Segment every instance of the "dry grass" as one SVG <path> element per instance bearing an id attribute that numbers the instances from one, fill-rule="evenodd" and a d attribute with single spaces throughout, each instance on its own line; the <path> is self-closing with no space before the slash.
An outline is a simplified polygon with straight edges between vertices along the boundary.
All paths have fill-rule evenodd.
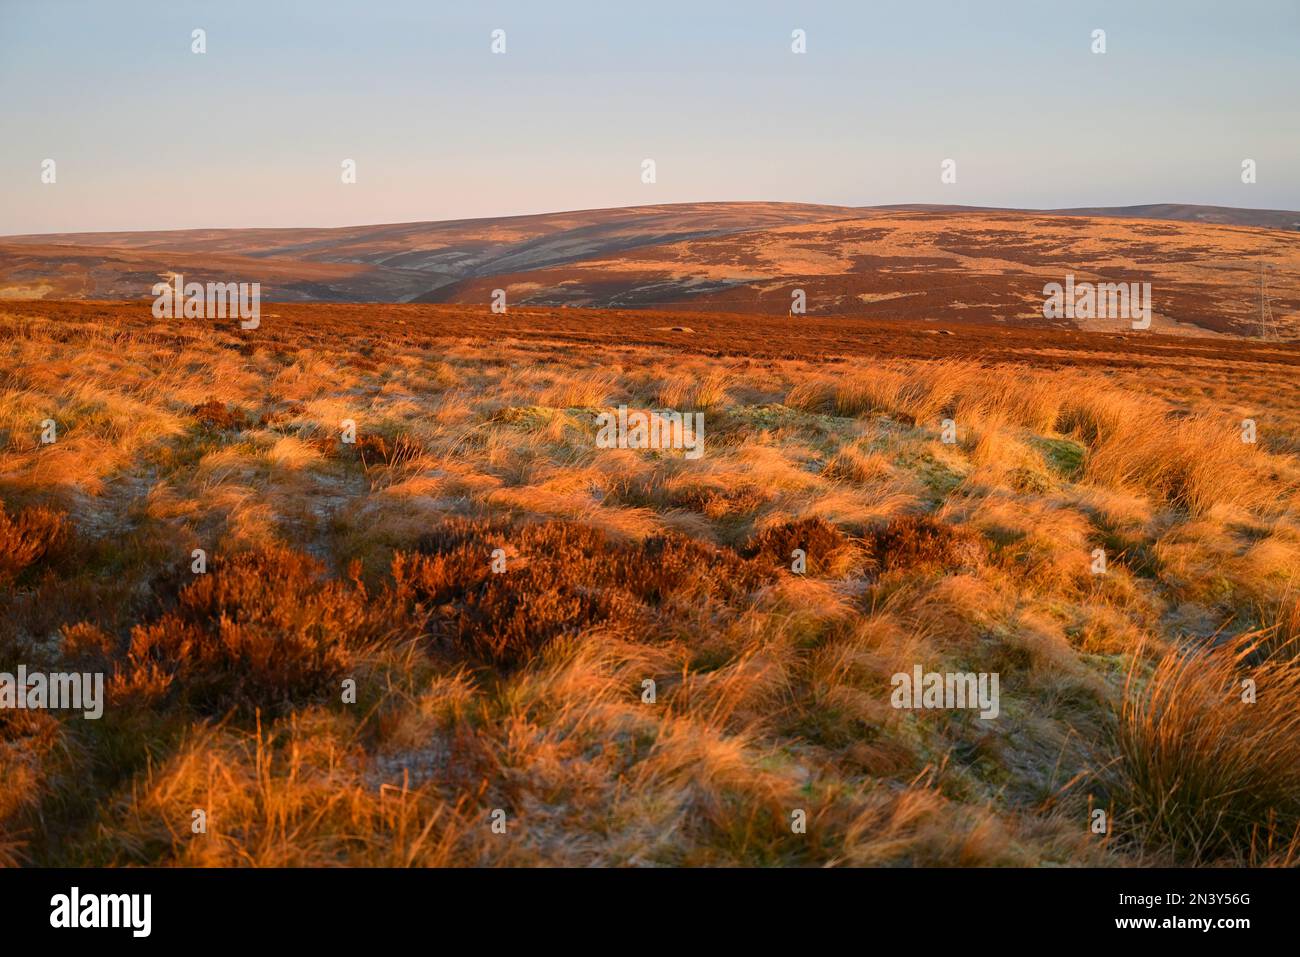
<path id="1" fill-rule="evenodd" d="M 1112 774 L 1115 800 L 1127 828 L 1146 844 L 1170 849 L 1181 861 L 1199 864 L 1228 858 L 1251 864 L 1267 863 L 1272 848 L 1292 848 L 1300 838 L 1300 713 L 1294 705 L 1300 692 L 1300 668 L 1293 657 L 1276 657 L 1253 664 L 1260 635 L 1248 635 L 1208 653 L 1173 648 L 1157 661 L 1148 677 L 1130 671 L 1116 733 L 1118 759 Z"/>
<path id="2" fill-rule="evenodd" d="M 716 369 L 693 374 L 679 374 L 665 381 L 656 391 L 657 402 L 665 408 L 681 410 L 698 410 L 715 408 L 725 403 L 728 398 L 727 387 L 730 377 L 725 371 Z"/>
<path id="3" fill-rule="evenodd" d="M 781 865 L 1287 863 L 1297 842 L 1294 565 L 1300 554 L 1300 423 L 1254 368 L 1180 370 L 1176 384 L 1150 374 L 948 360 L 690 358 L 672 366 L 647 348 L 477 338 L 429 339 L 412 325 L 386 343 L 345 329 L 238 330 L 0 312 L 0 668 L 103 670 L 110 699 L 100 722 L 57 713 L 0 711 L 0 863 L 259 865 Z M 595 414 L 618 404 L 705 412 L 705 452 L 595 448 Z M 1001 715 L 891 707 L 891 677 L 915 668 L 1000 673 Z M 1111 811 L 1111 837 L 1090 833 L 1090 805 Z M 1244 416 L 1260 420 L 1259 444 L 1239 441 Z M 1257 704 L 1238 704 L 1242 676 L 1256 680 Z M 59 423 L 56 442 L 39 441 L 45 419 Z M 339 439 L 346 419 L 358 424 L 355 445 Z M 198 809 L 207 812 L 207 834 L 190 829 Z M 206 552 L 206 571 L 191 572 L 194 549 Z M 1249 653 L 1232 636 L 1260 635 Z"/>
<path id="4" fill-rule="evenodd" d="M 1091 437 L 1091 452 L 1086 464 L 1086 477 L 1107 487 L 1139 489 L 1195 514 L 1204 514 L 1217 505 L 1256 504 L 1265 485 L 1256 478 L 1256 445 L 1242 442 L 1239 428 L 1215 417 L 1201 416 L 1175 421 L 1146 412 L 1140 418 L 1088 423 L 1081 430 Z"/>

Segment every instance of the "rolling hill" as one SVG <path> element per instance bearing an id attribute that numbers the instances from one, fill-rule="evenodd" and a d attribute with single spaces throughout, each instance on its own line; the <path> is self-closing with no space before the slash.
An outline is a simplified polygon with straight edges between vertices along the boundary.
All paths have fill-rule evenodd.
<path id="1" fill-rule="evenodd" d="M 260 281 L 264 299 L 275 301 L 489 303 L 496 289 L 505 289 L 508 305 L 788 313 L 795 290 L 804 290 L 809 315 L 1070 326 L 1095 331 L 1121 331 L 1115 320 L 1043 319 L 1044 285 L 1074 275 L 1076 281 L 1151 283 L 1154 327 L 1174 333 L 1253 335 L 1259 331 L 1261 282 L 1280 335 L 1300 333 L 1300 233 L 1286 228 L 1300 213 L 1177 205 L 1037 211 L 928 206 L 864 208 L 775 203 L 700 203 L 582 211 L 513 217 L 334 228 L 218 229 L 0 237 L 0 299 L 136 299 L 149 296 L 154 281 L 176 271 L 193 281 Z"/>

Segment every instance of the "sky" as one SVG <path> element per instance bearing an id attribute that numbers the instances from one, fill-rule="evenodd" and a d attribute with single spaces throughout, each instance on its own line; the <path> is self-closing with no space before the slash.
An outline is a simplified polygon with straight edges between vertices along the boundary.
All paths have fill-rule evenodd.
<path id="1" fill-rule="evenodd" d="M 1175 202 L 1300 210 L 1300 0 L 1127 0 L 1094 4 L 1053 0 L 783 2 L 698 0 L 473 2 L 433 0 L 0 0 L 0 234 L 159 228 L 339 225 L 448 219 L 670 202 L 760 200 L 866 205 L 917 202 L 1042 208 Z M 793 54 L 791 33 L 805 30 L 807 53 Z M 492 30 L 505 30 L 506 53 L 492 53 Z M 194 29 L 206 30 L 206 53 L 192 53 Z M 940 182 L 945 159 L 955 160 L 956 182 Z M 1245 158 L 1256 163 L 1256 183 L 1241 182 Z M 356 162 L 356 183 L 341 182 L 345 159 Z M 644 159 L 655 162 L 655 183 L 641 181 Z M 1106 53 L 1092 53 L 1096 29 L 1105 30 Z M 41 182 L 46 159 L 54 159 L 55 183 Z"/>

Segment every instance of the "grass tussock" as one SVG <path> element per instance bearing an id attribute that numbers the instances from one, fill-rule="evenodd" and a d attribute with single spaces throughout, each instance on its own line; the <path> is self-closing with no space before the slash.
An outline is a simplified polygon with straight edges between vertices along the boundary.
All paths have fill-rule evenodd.
<path id="1" fill-rule="evenodd" d="M 679 410 L 701 410 L 715 408 L 724 405 L 729 398 L 727 388 L 731 377 L 725 371 L 715 370 L 701 375 L 679 375 L 665 381 L 656 391 L 656 401 L 664 408 Z"/>
<path id="2" fill-rule="evenodd" d="M 1300 692 L 1300 667 L 1293 658 L 1277 657 L 1252 665 L 1260 635 L 1249 635 L 1208 652 L 1171 649 L 1156 662 L 1148 677 L 1131 670 L 1116 730 L 1117 761 L 1111 775 L 1115 799 L 1125 831 L 1150 847 L 1168 849 L 1180 862 L 1202 864 L 1227 858 L 1244 863 L 1267 863 L 1270 849 L 1293 847 L 1300 832 L 1300 713 L 1294 705 Z"/>
<path id="3" fill-rule="evenodd" d="M 1239 432 L 1213 420 L 1197 418 L 1173 422 L 1162 420 L 1122 429 L 1095 440 L 1084 471 L 1088 480 L 1111 487 L 1137 488 L 1198 516 L 1218 505 L 1249 505 L 1258 503 L 1260 486 L 1255 477 L 1255 446 L 1241 442 Z"/>

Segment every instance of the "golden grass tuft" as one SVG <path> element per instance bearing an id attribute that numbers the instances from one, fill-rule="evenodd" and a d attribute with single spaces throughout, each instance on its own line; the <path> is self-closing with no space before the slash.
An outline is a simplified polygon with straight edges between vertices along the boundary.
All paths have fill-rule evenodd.
<path id="1" fill-rule="evenodd" d="M 1300 665 L 1294 658 L 1274 657 L 1256 665 L 1251 663 L 1261 635 L 1253 632 L 1207 652 L 1173 649 L 1161 656 L 1147 677 L 1135 667 L 1130 670 L 1115 733 L 1118 758 L 1109 776 L 1116 816 L 1135 838 L 1153 847 L 1167 848 L 1183 863 L 1201 864 L 1227 857 L 1241 863 L 1262 863 L 1260 849 L 1291 845 L 1300 831 L 1300 712 L 1294 705 L 1300 697 Z"/>
<path id="2" fill-rule="evenodd" d="M 1217 505 L 1252 505 L 1260 502 L 1260 487 L 1255 477 L 1256 446 L 1241 441 L 1240 432 L 1213 418 L 1201 417 L 1174 422 L 1161 417 L 1136 423 L 1108 424 L 1093 441 L 1094 446 L 1086 461 L 1085 476 L 1089 481 L 1118 488 L 1139 488 L 1195 515 L 1204 514 Z"/>
<path id="3" fill-rule="evenodd" d="M 553 384 L 538 395 L 537 402 L 540 405 L 560 408 L 589 407 L 601 407 L 607 404 L 607 399 L 616 388 L 614 377 L 608 372 L 601 370 L 590 370 L 581 372 L 563 375 Z"/>

